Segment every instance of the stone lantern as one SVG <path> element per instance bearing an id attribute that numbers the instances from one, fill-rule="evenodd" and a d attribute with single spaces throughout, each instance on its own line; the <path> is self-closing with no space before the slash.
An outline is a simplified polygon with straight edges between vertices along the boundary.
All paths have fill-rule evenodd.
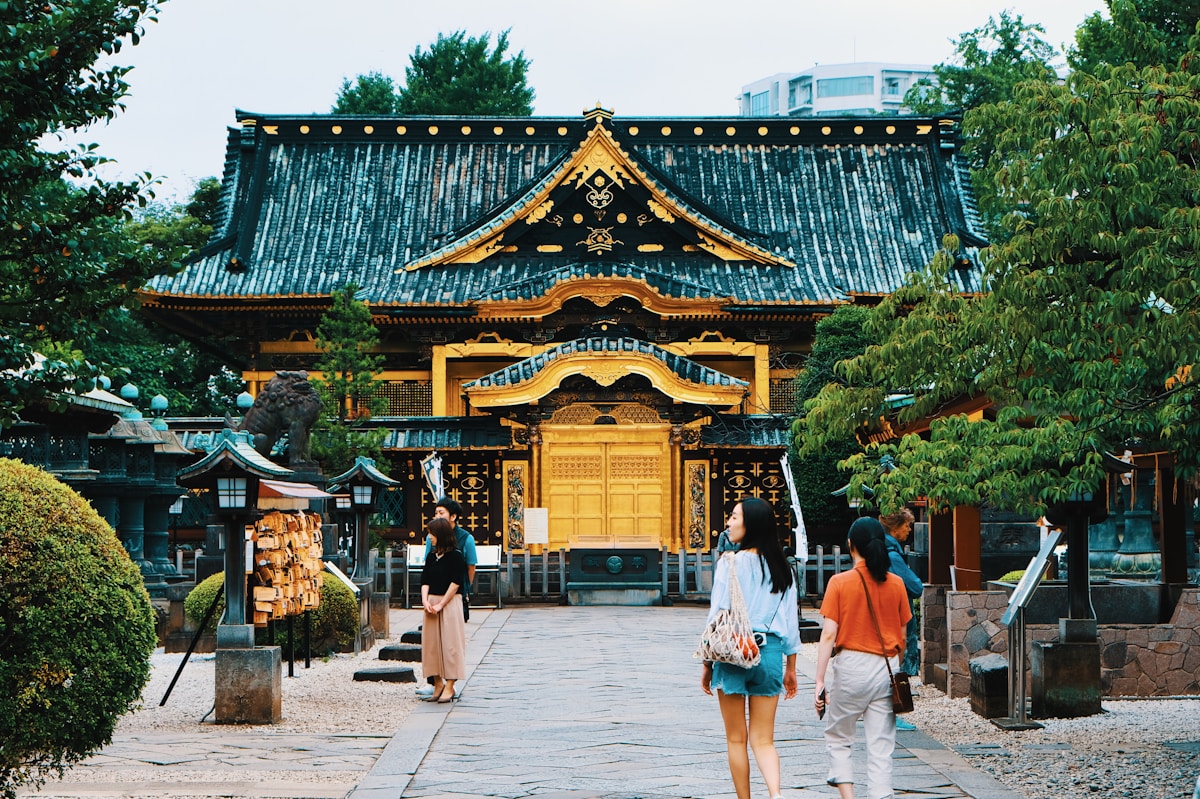
<path id="1" fill-rule="evenodd" d="M 285 479 L 293 474 L 291 470 L 274 464 L 255 450 L 249 435 L 226 429 L 217 435 L 209 452 L 195 464 L 179 471 L 178 482 L 187 488 L 206 488 L 214 499 L 213 508 L 224 524 L 224 587 L 226 612 L 217 628 L 215 720 L 219 723 L 275 723 L 281 720 L 281 656 L 279 647 L 255 647 L 254 626 L 246 623 L 247 593 L 247 575 L 252 564 L 252 543 L 246 535 L 246 528 L 258 515 L 258 484 L 260 479 Z"/>

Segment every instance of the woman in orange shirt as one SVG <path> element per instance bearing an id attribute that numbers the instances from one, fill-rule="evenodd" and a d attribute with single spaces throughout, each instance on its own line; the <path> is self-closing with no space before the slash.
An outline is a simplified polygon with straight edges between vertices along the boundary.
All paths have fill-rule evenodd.
<path id="1" fill-rule="evenodd" d="M 885 657 L 889 658 L 895 671 L 905 645 L 905 627 L 911 615 L 902 578 L 890 573 L 884 528 L 875 518 L 859 518 L 851 525 L 848 538 L 854 568 L 830 578 L 820 610 L 825 619 L 818 649 L 815 685 L 817 713 L 825 713 L 825 740 L 830 757 L 829 784 L 838 788 L 841 799 L 854 799 L 851 755 L 857 718 L 863 717 L 867 756 L 867 787 L 869 799 L 887 799 L 892 796 L 892 759 L 895 743 L 895 715 L 892 709 L 890 679 Z M 868 590 L 878 621 L 878 629 L 867 603 Z"/>

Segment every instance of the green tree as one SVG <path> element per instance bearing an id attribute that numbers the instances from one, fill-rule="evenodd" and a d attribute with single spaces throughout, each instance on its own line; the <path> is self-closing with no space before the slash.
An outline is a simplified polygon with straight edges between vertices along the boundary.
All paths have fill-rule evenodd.
<path id="1" fill-rule="evenodd" d="M 205 350 L 149 320 L 131 306 L 105 310 L 91 334 L 78 338 L 76 345 L 91 363 L 99 364 L 118 386 L 130 381 L 137 386 L 144 401 L 159 393 L 168 399 L 170 414 L 178 416 L 221 416 L 234 407 L 236 397 L 245 384 L 218 347 Z M 177 253 L 186 255 L 203 246 L 211 235 L 216 217 L 220 183 L 214 177 L 200 181 L 187 203 L 170 206 L 153 203 L 124 226 L 124 235 L 166 259 Z"/>
<path id="2" fill-rule="evenodd" d="M 1001 12 L 998 19 L 992 17 L 981 27 L 961 35 L 955 43 L 955 57 L 951 62 L 935 65 L 936 84 L 926 79 L 917 82 L 906 94 L 904 102 L 914 113 L 929 115 L 964 114 L 962 129 L 964 140 L 963 154 L 969 163 L 984 222 L 991 237 L 1002 237 L 1005 233 L 997 221 L 1012 208 L 999 200 L 990 171 L 984 168 L 992 158 L 996 148 L 992 128 L 974 120 L 970 111 L 985 105 L 1003 102 L 1011 98 L 1019 85 L 1027 81 L 1043 83 L 1058 80 L 1052 63 L 1057 51 L 1040 37 L 1045 32 L 1040 24 L 1026 24 L 1021 16 Z"/>
<path id="3" fill-rule="evenodd" d="M 312 437 L 313 452 L 330 474 L 338 474 L 350 468 L 356 456 L 363 455 L 383 464 L 381 448 L 387 430 L 365 427 L 363 422 L 385 410 L 385 399 L 380 395 L 377 377 L 382 371 L 383 357 L 376 354 L 379 336 L 367 304 L 354 298 L 359 288 L 353 283 L 332 292 L 330 309 L 322 318 L 317 328 L 317 346 L 321 354 L 315 365 L 323 378 L 312 381 L 325 402 L 326 416 L 315 425 Z"/>
<path id="4" fill-rule="evenodd" d="M 1052 63 L 1056 56 L 1055 48 L 1040 38 L 1045 29 L 1039 24 L 1026 24 L 1021 16 L 1002 11 L 998 19 L 990 18 L 984 26 L 962 34 L 955 42 L 955 55 L 952 61 L 933 65 L 936 82 L 926 79 L 919 80 L 905 95 L 904 104 L 917 114 L 936 115 L 952 112 L 960 113 L 987 104 L 1009 100 L 1016 85 L 1025 80 L 1054 80 L 1056 76 Z"/>
<path id="5" fill-rule="evenodd" d="M 490 50 L 490 34 L 468 38 L 464 30 L 447 36 L 439 34 L 436 42 L 426 52 L 419 46 L 410 58 L 410 65 L 406 69 L 406 85 L 399 90 L 397 108 L 398 113 L 417 115 L 482 115 L 531 116 L 534 91 L 526 84 L 529 63 L 522 50 L 510 58 L 506 57 L 509 31 L 505 30 L 497 37 L 494 49 Z"/>
<path id="6" fill-rule="evenodd" d="M 71 342 L 95 329 L 102 311 L 120 306 L 151 276 L 178 266 L 175 257 L 164 260 L 119 233 L 131 206 L 143 205 L 150 195 L 147 178 L 129 182 L 105 182 L 95 172 L 104 161 L 94 145 L 63 147 L 63 133 L 113 118 L 127 89 L 126 66 L 99 66 L 98 59 L 114 56 L 126 42 L 138 43 L 143 22 L 154 19 L 157 3 L 102 0 L 52 4 L 13 0 L 0 3 L 0 331 L 0 425 L 10 425 L 30 403 L 47 402 L 52 409 L 64 407 L 57 398 L 63 390 L 89 391 L 97 370 Z M 36 362 L 35 351 L 48 357 Z"/>
<path id="7" fill-rule="evenodd" d="M 1189 40 L 1200 21 L 1200 0 L 1105 0 L 1110 13 L 1107 19 L 1097 12 L 1086 18 L 1076 31 L 1076 46 L 1068 52 L 1068 61 L 1073 69 L 1093 73 L 1104 66 L 1120 66 L 1130 62 L 1139 67 L 1175 63 L 1187 50 Z"/>
<path id="8" fill-rule="evenodd" d="M 861 446 L 851 434 L 840 442 L 831 441 L 825 451 L 801 457 L 794 449 L 789 459 L 793 470 L 798 498 L 809 528 L 810 544 L 842 544 L 845 531 L 856 516 L 851 510 L 845 498 L 831 496 L 831 492 L 846 484 L 847 476 L 838 470 L 837 462 L 863 450 Z M 827 384 L 843 382 L 836 372 L 836 364 L 842 360 L 861 355 L 869 342 L 862 330 L 870 311 L 866 306 L 839 306 L 834 313 L 818 322 L 811 352 L 796 380 L 797 415 L 802 417 L 805 402 L 815 398 Z"/>
<path id="9" fill-rule="evenodd" d="M 113 531 L 85 499 L 40 469 L 7 458 L 0 463 L 0 797 L 12 799 L 22 784 L 41 785 L 49 774 L 61 774 L 65 767 L 86 758 L 110 741 L 117 722 L 139 699 L 150 672 L 149 658 L 156 645 L 155 616 L 140 573 Z"/>
<path id="10" fill-rule="evenodd" d="M 879 344 L 838 367 L 848 386 L 826 386 L 799 423 L 801 453 L 816 451 L 889 412 L 886 394 L 903 387 L 912 393 L 913 404 L 897 412 L 901 421 L 936 416 L 961 397 L 985 397 L 992 410 L 979 422 L 957 413 L 935 420 L 926 439 L 911 435 L 849 459 L 856 487 L 866 480 L 879 456 L 890 453 L 900 465 L 876 486 L 885 508 L 926 495 L 935 507 L 984 504 L 1035 513 L 1078 492 L 1094 491 L 1102 480 L 1101 454 L 1136 444 L 1172 453 L 1180 476 L 1196 476 L 1200 462 L 1200 371 L 1192 368 L 1200 348 L 1200 174 L 1200 37 L 1194 37 L 1178 65 L 1137 67 L 1129 64 L 1094 75 L 1075 71 L 1062 83 L 1021 83 L 1011 101 L 977 109 L 977 123 L 996 131 L 995 185 L 1016 210 L 1004 219 L 1011 236 L 986 253 L 986 295 L 973 299 L 953 292 L 948 276 L 957 242 L 951 240 L 930 266 L 879 306 L 866 329 Z"/>
<path id="11" fill-rule="evenodd" d="M 344 79 L 331 113 L 340 114 L 374 115 L 388 115 L 396 113 L 398 102 L 393 79 L 377 71 L 358 75 L 353 83 L 348 79 Z"/>

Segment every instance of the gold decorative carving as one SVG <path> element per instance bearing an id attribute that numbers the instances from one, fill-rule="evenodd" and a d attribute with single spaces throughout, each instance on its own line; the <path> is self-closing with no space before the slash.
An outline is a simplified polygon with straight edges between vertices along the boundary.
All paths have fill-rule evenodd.
<path id="1" fill-rule="evenodd" d="M 622 295 L 615 293 L 600 293 L 585 293 L 580 295 L 599 307 L 605 307 Z"/>
<path id="2" fill-rule="evenodd" d="M 697 237 L 699 240 L 700 246 L 712 254 L 724 260 L 736 260 L 736 253 L 731 248 L 704 234 L 697 231 Z"/>
<path id="3" fill-rule="evenodd" d="M 664 245 L 660 244 L 640 244 L 637 248 L 639 252 L 660 252 L 664 250 Z"/>
<path id="4" fill-rule="evenodd" d="M 623 213 L 618 213 L 617 218 L 616 216 L 618 224 L 623 224 L 627 222 L 628 218 L 626 214 L 622 212 Z"/>
<path id="5" fill-rule="evenodd" d="M 687 545 L 692 548 L 707 548 L 705 539 L 708 526 L 708 497 L 709 493 L 708 464 L 703 461 L 690 461 L 686 467 L 686 490 L 688 499 L 687 538 Z"/>
<path id="6" fill-rule="evenodd" d="M 925 135 L 929 134 L 932 130 L 932 125 L 926 125 L 918 124 L 916 131 L 917 135 Z"/>
<path id="7" fill-rule="evenodd" d="M 658 480 L 662 477 L 663 458 L 653 455 L 643 455 L 621 454 L 615 453 L 611 455 L 609 463 L 611 476 L 618 478 Z"/>
<path id="8" fill-rule="evenodd" d="M 613 201 L 614 196 L 611 190 L 604 185 L 606 181 L 604 175 L 596 175 L 589 186 L 589 190 L 586 196 L 586 200 L 593 208 L 600 209 L 605 208 Z"/>
<path id="9" fill-rule="evenodd" d="M 611 364 L 600 361 L 593 363 L 589 363 L 583 366 L 582 374 L 594 380 L 601 386 L 610 386 L 623 377 L 631 373 L 625 365 L 619 363 Z"/>
<path id="10" fill-rule="evenodd" d="M 544 253 L 555 253 L 564 251 L 562 245 L 552 244 L 543 244 L 536 247 L 537 251 Z"/>
<path id="11" fill-rule="evenodd" d="M 588 225 L 589 235 L 583 240 L 576 242 L 576 244 L 585 245 L 589 252 L 597 253 L 602 252 L 608 252 L 612 250 L 614 245 L 623 244 L 621 240 L 616 239 L 611 235 L 612 228 L 595 228 Z"/>
<path id="12" fill-rule="evenodd" d="M 554 207 L 554 200 L 547 200 L 537 206 L 524 217 L 527 224 L 532 225 L 542 221 Z"/>
<path id="13" fill-rule="evenodd" d="M 524 548 L 524 512 L 526 505 L 527 463 L 523 461 L 506 461 L 504 465 L 505 489 L 504 511 L 505 515 L 505 542 L 509 550 Z"/>
<path id="14" fill-rule="evenodd" d="M 556 214 L 550 218 L 546 221 L 560 228 L 564 225 L 564 217 L 560 214 Z"/>
<path id="15" fill-rule="evenodd" d="M 675 218 L 667 208 L 657 201 L 652 198 L 647 201 L 647 205 L 650 211 L 659 219 L 669 224 L 674 222 Z"/>
<path id="16" fill-rule="evenodd" d="M 550 423 L 565 425 L 592 425 L 601 414 L 597 408 L 589 404 L 576 403 L 557 409 L 551 416 Z"/>
<path id="17" fill-rule="evenodd" d="M 262 129 L 266 134 L 271 135 L 278 135 L 278 125 L 263 125 Z"/>
<path id="18" fill-rule="evenodd" d="M 557 479 L 580 481 L 597 481 L 602 478 L 603 470 L 603 460 L 601 456 L 582 455 L 551 455 L 549 459 L 551 472 Z"/>
<path id="19" fill-rule="evenodd" d="M 626 403 L 617 406 L 610 414 L 621 424 L 661 424 L 662 420 L 658 412 L 651 407 L 638 403 Z"/>
<path id="20" fill-rule="evenodd" d="M 651 217 L 646 214 L 639 214 L 636 220 L 639 227 L 643 226 L 651 221 Z"/>

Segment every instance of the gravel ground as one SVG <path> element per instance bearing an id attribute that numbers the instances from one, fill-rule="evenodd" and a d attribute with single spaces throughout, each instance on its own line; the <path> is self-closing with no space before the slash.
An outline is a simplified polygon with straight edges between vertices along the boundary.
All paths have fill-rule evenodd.
<path id="1" fill-rule="evenodd" d="M 950 699 L 932 686 L 920 686 L 913 713 L 906 716 L 920 730 L 963 755 L 972 764 L 1031 799 L 1157 797 L 1192 799 L 1200 772 L 1200 698 L 1102 700 L 1103 714 L 1084 718 L 1039 720 L 1044 729 L 1006 732 L 971 711 L 968 698 Z"/>
<path id="2" fill-rule="evenodd" d="M 1006 732 L 971 712 L 967 699 L 950 700 L 932 686 L 918 686 L 915 712 L 906 717 L 921 731 L 963 755 L 971 763 L 1030 799 L 1074 799 L 1078 797 L 1191 799 L 1200 771 L 1200 698 L 1104 700 L 1104 714 L 1087 718 L 1042 720 L 1044 729 Z M 294 678 L 288 678 L 284 662 L 283 721 L 268 728 L 252 727 L 266 738 L 294 734 L 390 736 L 416 704 L 414 685 L 352 681 L 353 671 L 381 665 L 377 648 L 360 655 L 340 655 L 314 661 L 310 670 L 297 661 Z M 181 734 L 214 741 L 229 733 L 230 727 L 200 720 L 212 709 L 214 698 L 214 656 L 193 654 L 165 706 L 158 706 L 183 656 L 159 651 L 152 656 L 153 673 L 140 709 L 121 718 L 116 737 Z M 168 779 L 177 783 L 229 780 L 229 770 L 188 771 L 180 767 L 112 770 L 104 771 L 106 781 L 137 782 Z M 356 783 L 366 771 L 254 771 L 254 779 L 265 786 L 273 781 L 317 784 Z M 86 768 L 76 768 L 42 792 L 46 796 L 70 796 L 67 783 L 91 780 Z M 815 658 L 815 645 L 806 645 L 804 657 Z"/>

